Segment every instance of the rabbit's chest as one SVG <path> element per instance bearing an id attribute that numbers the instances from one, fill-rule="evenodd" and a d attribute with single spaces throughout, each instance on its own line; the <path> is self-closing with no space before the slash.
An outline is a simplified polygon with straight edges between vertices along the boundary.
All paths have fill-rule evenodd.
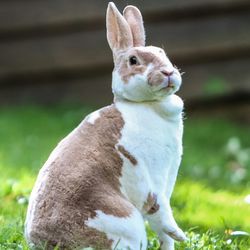
<path id="1" fill-rule="evenodd" d="M 155 170 L 158 168 L 167 165 L 164 163 L 172 161 L 182 153 L 182 134 L 183 132 L 182 115 L 176 116 L 174 120 L 170 114 L 169 116 L 162 114 L 164 111 L 157 111 L 150 106 L 127 104 L 118 105 L 118 108 L 121 113 L 124 120 L 124 126 L 121 132 L 121 137 L 118 144 L 123 146 L 125 150 L 136 158 L 138 163 L 146 165 Z"/>
<path id="2" fill-rule="evenodd" d="M 153 113 L 147 112 L 146 116 L 138 113 L 135 124 L 131 121 L 126 124 L 122 132 L 122 136 L 119 142 L 127 152 L 136 159 L 138 167 L 141 166 L 142 171 L 148 171 L 152 179 L 158 173 L 162 176 L 167 175 L 168 168 L 171 166 L 175 159 L 179 158 L 182 153 L 182 126 L 181 121 L 175 122 L 164 120 Z"/>
<path id="3" fill-rule="evenodd" d="M 167 179 L 170 169 L 174 167 L 178 168 L 182 152 L 182 118 L 173 120 L 159 115 L 155 110 L 147 107 L 132 105 L 120 105 L 118 107 L 123 117 L 125 124 L 122 130 L 121 137 L 118 144 L 123 148 L 126 154 L 120 153 L 123 160 L 123 165 L 121 181 L 122 191 L 138 203 L 138 192 L 140 195 L 141 205 L 150 191 L 159 193 L 159 190 L 165 191 L 167 184 Z"/>

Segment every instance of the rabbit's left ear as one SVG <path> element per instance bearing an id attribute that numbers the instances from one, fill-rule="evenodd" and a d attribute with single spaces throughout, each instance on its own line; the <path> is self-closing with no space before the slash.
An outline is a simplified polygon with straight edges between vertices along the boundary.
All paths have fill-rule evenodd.
<path id="1" fill-rule="evenodd" d="M 134 47 L 139 46 L 145 46 L 145 32 L 143 23 L 143 19 L 140 10 L 134 6 L 130 5 L 124 9 L 123 14 L 129 25 L 132 33 L 133 39 L 133 45 Z"/>
<path id="2" fill-rule="evenodd" d="M 125 50 L 133 46 L 133 42 L 132 35 L 130 28 L 130 27 L 127 22 L 123 15 L 120 13 L 113 2 L 110 2 L 108 5 L 106 17 L 107 33 L 107 39 L 111 49 L 112 49 L 113 53 L 115 53 L 120 50 Z"/>

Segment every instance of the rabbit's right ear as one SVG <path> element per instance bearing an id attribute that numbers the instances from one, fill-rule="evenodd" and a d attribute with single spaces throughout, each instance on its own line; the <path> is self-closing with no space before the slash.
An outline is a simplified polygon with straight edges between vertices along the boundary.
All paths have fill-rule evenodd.
<path id="1" fill-rule="evenodd" d="M 123 50 L 129 48 L 133 46 L 133 40 L 131 31 L 129 25 L 125 19 L 118 10 L 113 2 L 110 2 L 108 5 L 106 17 L 107 33 L 107 39 L 110 47 L 113 51 L 114 52 L 118 50 Z"/>

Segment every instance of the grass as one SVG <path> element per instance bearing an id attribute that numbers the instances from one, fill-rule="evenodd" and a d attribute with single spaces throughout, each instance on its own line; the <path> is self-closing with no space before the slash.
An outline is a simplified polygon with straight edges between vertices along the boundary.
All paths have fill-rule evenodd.
<path id="1" fill-rule="evenodd" d="M 185 119 L 184 156 L 175 190 L 172 199 L 172 204 L 175 217 L 179 224 L 187 233 L 190 241 L 176 244 L 177 250 L 201 249 L 210 250 L 215 249 L 250 250 L 250 238 L 247 234 L 250 230 L 250 205 L 245 200 L 250 193 L 250 140 L 250 131 L 249 127 L 224 120 L 214 119 Z M 23 226 L 29 195 L 39 169 L 57 143 L 61 139 L 74 128 L 91 109 L 86 107 L 74 106 L 62 106 L 48 108 L 36 107 L 8 107 L 0 109 L 0 224 L 0 249 L 28 249 L 23 236 Z M 154 233 L 148 228 L 149 250 L 159 249 L 159 243 Z"/>

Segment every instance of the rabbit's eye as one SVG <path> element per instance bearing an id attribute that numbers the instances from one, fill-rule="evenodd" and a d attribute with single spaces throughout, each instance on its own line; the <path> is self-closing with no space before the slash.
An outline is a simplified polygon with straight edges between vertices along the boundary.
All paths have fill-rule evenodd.
<path id="1" fill-rule="evenodd" d="M 130 65 L 134 65 L 138 64 L 138 61 L 136 57 L 135 56 L 131 56 L 129 59 L 129 61 Z"/>

